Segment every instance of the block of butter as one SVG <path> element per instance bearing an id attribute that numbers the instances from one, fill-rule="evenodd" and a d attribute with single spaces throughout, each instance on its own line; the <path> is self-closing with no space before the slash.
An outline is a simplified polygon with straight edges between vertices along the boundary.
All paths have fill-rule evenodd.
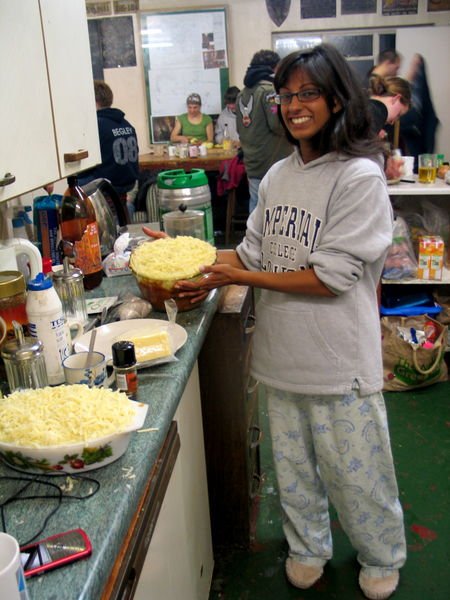
<path id="1" fill-rule="evenodd" d="M 136 359 L 138 363 L 147 362 L 172 355 L 172 351 L 170 337 L 167 331 L 162 330 L 153 332 L 145 333 L 145 331 L 141 333 L 136 330 L 123 333 L 118 337 L 116 341 L 120 341 L 124 340 L 132 342 L 135 347 Z"/>

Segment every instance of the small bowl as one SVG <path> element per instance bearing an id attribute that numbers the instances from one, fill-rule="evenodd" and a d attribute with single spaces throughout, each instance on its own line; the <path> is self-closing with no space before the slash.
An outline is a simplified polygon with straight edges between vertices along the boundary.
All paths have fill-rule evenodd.
<path id="1" fill-rule="evenodd" d="M 76 473 L 88 471 L 108 465 L 122 456 L 127 449 L 132 432 L 143 426 L 148 408 L 148 405 L 130 400 L 136 405 L 136 412 L 133 422 L 127 429 L 92 441 L 62 446 L 30 447 L 14 445 L 0 442 L 0 456 L 3 461 L 15 469 L 28 473 L 34 473 L 57 474 L 61 472 Z"/>

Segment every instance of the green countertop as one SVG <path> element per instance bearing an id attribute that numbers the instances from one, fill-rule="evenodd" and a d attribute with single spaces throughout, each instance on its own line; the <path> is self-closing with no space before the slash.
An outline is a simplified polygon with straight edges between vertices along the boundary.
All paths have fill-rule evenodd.
<path id="1" fill-rule="evenodd" d="M 91 541 L 93 550 L 91 557 L 26 581 L 31 600 L 99 600 L 143 492 L 156 457 L 165 437 L 217 306 L 219 292 L 213 291 L 201 306 L 190 311 L 178 313 L 177 322 L 186 329 L 188 336 L 187 342 L 176 354 L 178 361 L 138 371 L 139 388 L 137 400 L 149 404 L 144 428 L 155 427 L 159 430 L 138 434 L 133 432 L 127 452 L 111 465 L 85 473 L 100 482 L 100 489 L 93 497 L 83 500 L 63 499 L 61 506 L 49 520 L 39 539 L 80 527 L 86 531 Z M 56 500 L 34 499 L 8 504 L 5 508 L 7 532 L 23 543 L 33 536 L 42 526 L 48 513 L 55 507 Z M 104 278 L 101 287 L 88 293 L 89 297 L 117 295 L 120 291 L 129 291 L 141 295 L 132 276 Z M 38 476 L 41 480 L 49 481 L 63 487 L 74 486 L 69 493 L 73 495 L 85 495 L 93 486 L 88 482 L 80 482 L 65 476 Z M 0 503 L 5 502 L 23 483 L 3 478 L 0 482 Z M 20 473 L 0 462 L 0 476 L 21 477 Z M 148 317 L 166 319 L 166 314 L 153 312 Z"/>

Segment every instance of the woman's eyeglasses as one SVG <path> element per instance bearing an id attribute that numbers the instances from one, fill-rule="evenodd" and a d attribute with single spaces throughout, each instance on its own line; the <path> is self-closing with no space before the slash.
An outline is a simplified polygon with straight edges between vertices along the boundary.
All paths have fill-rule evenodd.
<path id="1" fill-rule="evenodd" d="M 303 90 L 294 93 L 275 94 L 273 97 L 274 102 L 279 105 L 285 106 L 290 104 L 293 97 L 297 97 L 300 102 L 305 103 L 311 102 L 318 99 L 322 95 L 322 90 L 319 88 L 315 88 L 311 89 Z"/>

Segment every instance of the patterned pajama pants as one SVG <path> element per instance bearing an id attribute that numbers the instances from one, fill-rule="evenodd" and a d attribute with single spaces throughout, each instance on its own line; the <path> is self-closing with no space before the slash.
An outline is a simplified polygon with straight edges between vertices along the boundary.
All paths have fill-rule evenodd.
<path id="1" fill-rule="evenodd" d="M 283 528 L 290 548 L 289 554 L 294 560 L 321 567 L 332 557 L 332 542 L 327 498 L 333 503 L 343 528 L 357 552 L 358 561 L 369 576 L 382 577 L 405 564 L 406 552 L 402 509 L 399 500 L 388 431 L 386 412 L 382 393 L 361 397 L 357 389 L 344 396 L 313 396 L 281 391 L 266 386 L 275 466 L 284 520 Z"/>

